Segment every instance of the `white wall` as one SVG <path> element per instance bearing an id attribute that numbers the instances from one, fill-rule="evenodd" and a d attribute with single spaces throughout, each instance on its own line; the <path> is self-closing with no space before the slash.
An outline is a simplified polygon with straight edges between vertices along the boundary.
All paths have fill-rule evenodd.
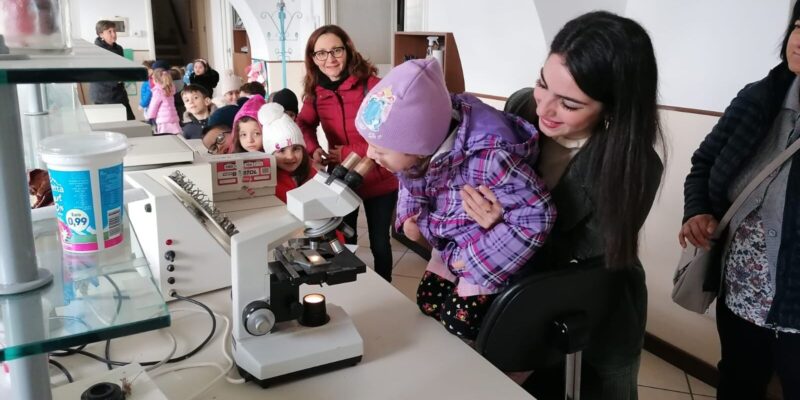
<path id="1" fill-rule="evenodd" d="M 109 1 L 105 0 L 74 0 L 70 1 L 71 28 L 73 37 L 79 37 L 92 43 L 97 36 L 95 30 L 96 21 L 113 17 L 127 17 L 131 31 L 129 36 L 118 36 L 117 41 L 122 47 L 140 51 L 146 51 L 151 55 L 154 51 L 152 43 L 152 19 L 150 13 L 150 0 Z"/>
<path id="2" fill-rule="evenodd" d="M 508 0 L 500 2 L 492 2 L 473 0 L 432 0 L 427 3 L 427 30 L 453 32 L 460 56 L 467 91 L 502 96 L 507 96 L 523 86 L 532 86 L 547 53 L 545 38 L 541 26 L 538 22 L 536 8 L 532 0 Z"/>
<path id="3" fill-rule="evenodd" d="M 404 5 L 405 10 L 404 17 L 404 31 L 427 31 L 427 0 L 405 0 Z"/>
<path id="4" fill-rule="evenodd" d="M 336 0 L 335 23 L 344 29 L 352 39 L 357 50 L 365 57 L 375 64 L 391 64 L 392 55 L 393 33 L 396 22 L 395 15 L 392 10 L 394 0 Z"/>
<path id="5" fill-rule="evenodd" d="M 258 0 L 228 0 L 241 18 L 249 38 L 251 57 L 255 60 L 280 61 L 279 20 L 277 4 L 277 0 L 262 1 Z M 315 29 L 324 24 L 324 0 L 296 0 L 286 2 L 285 16 L 286 45 L 286 61 L 302 61 L 304 57 L 305 46 L 309 36 Z M 280 63 L 269 62 L 267 87 L 271 90 L 284 87 L 282 80 L 282 67 Z M 295 82 L 289 82 L 295 70 L 292 66 L 287 65 L 287 86 L 292 88 Z M 228 49 L 225 57 L 231 57 Z M 295 92 L 300 96 L 302 92 Z"/>
<path id="6" fill-rule="evenodd" d="M 620 14 L 624 14 L 627 0 L 577 0 L 563 1 L 541 0 L 534 0 L 535 6 L 539 16 L 538 20 L 541 24 L 547 43 L 551 43 L 557 33 L 565 23 L 574 18 L 587 12 L 601 9 Z"/>
<path id="7" fill-rule="evenodd" d="M 294 92 L 298 97 L 298 99 L 301 99 L 303 94 L 303 80 L 305 76 L 305 65 L 301 62 L 292 62 L 287 64 L 287 88 Z M 282 66 L 280 62 L 275 61 L 267 63 L 268 80 L 269 84 L 268 88 L 270 92 L 276 91 L 283 88 L 282 77 Z"/>
<path id="8" fill-rule="evenodd" d="M 677 233 L 680 227 L 683 213 L 683 182 L 691 166 L 690 157 L 717 121 L 718 117 L 662 110 L 660 114 L 669 154 L 667 166 L 660 191 L 641 233 L 640 257 L 646 272 L 648 291 L 648 310 L 647 331 L 655 336 L 684 350 L 710 364 L 715 366 L 719 358 L 719 343 L 713 316 L 695 314 L 685 310 L 674 304 L 671 300 L 672 279 L 681 251 L 677 241 Z"/>
<path id="9" fill-rule="evenodd" d="M 779 60 L 778 54 L 790 14 L 791 0 L 736 1 L 718 0 L 675 0 L 658 2 L 647 0 L 628 0 L 626 15 L 640 22 L 649 32 L 654 43 L 660 71 L 660 84 L 661 104 L 718 111 L 722 111 L 745 84 L 762 78 Z"/>
<path id="10" fill-rule="evenodd" d="M 230 4 L 228 0 L 205 0 L 207 31 L 206 32 L 208 47 L 208 61 L 220 71 L 224 71 L 233 68 L 232 35 L 232 14 L 230 10 Z"/>
<path id="11" fill-rule="evenodd" d="M 431 31 L 453 31 L 459 49 L 467 91 L 506 97 L 520 87 L 531 86 L 546 56 L 549 44 L 555 34 L 570 18 L 591 10 L 604 9 L 635 19 L 647 29 L 653 40 L 660 71 L 660 104 L 717 111 L 722 111 L 741 87 L 764 76 L 778 62 L 778 51 L 789 16 L 791 0 L 768 0 L 757 2 L 734 2 L 723 0 L 675 0 L 667 2 L 655 2 L 648 0 L 576 0 L 556 2 L 545 0 L 510 0 L 492 3 L 478 0 L 428 0 L 422 2 L 425 21 L 413 24 Z"/>
<path id="12" fill-rule="evenodd" d="M 229 0 L 241 18 L 247 31 L 251 46 L 251 54 L 254 59 L 273 61 L 280 60 L 279 21 L 277 4 L 279 0 Z M 304 48 L 307 40 L 311 33 L 324 22 L 324 0 L 295 0 L 286 2 L 285 17 L 287 60 L 303 60 Z"/>

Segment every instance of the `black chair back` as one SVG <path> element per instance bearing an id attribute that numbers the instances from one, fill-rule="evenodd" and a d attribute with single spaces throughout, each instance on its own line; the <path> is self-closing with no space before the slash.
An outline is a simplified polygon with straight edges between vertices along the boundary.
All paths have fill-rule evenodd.
<path id="1" fill-rule="evenodd" d="M 565 355 L 582 350 L 588 343 L 592 328 L 607 315 L 610 306 L 611 284 L 610 273 L 605 267 L 601 257 L 547 271 L 534 273 L 515 282 L 495 299 L 486 315 L 476 342 L 476 350 L 499 369 L 508 372 L 534 370 L 563 363 Z"/>

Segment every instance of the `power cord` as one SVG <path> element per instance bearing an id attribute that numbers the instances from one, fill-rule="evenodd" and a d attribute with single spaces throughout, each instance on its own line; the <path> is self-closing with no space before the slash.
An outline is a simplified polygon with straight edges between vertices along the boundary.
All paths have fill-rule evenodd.
<path id="1" fill-rule="evenodd" d="M 71 355 L 78 354 L 77 352 L 84 349 L 87 345 L 85 344 L 74 349 L 72 348 L 68 348 L 64 350 L 57 350 L 49 353 L 50 356 L 61 357 L 69 356 Z"/>
<path id="2" fill-rule="evenodd" d="M 246 379 L 229 376 L 235 365 L 228 347 L 228 339 L 230 338 L 232 329 L 230 321 L 226 316 L 214 313 L 208 306 L 194 299 L 178 295 L 173 291 L 172 296 L 176 298 L 200 306 L 204 311 L 192 309 L 173 309 L 172 312 L 184 311 L 189 312 L 207 314 L 212 318 L 212 330 L 201 344 L 187 354 L 176 358 L 172 358 L 177 348 L 177 342 L 171 332 L 165 330 L 172 342 L 172 349 L 169 355 L 160 361 L 151 361 L 138 363 L 143 366 L 149 366 L 145 370 L 149 372 L 159 368 L 157 372 L 149 374 L 152 379 L 167 373 L 188 369 L 211 367 L 216 368 L 220 373 L 189 398 L 196 398 L 207 391 L 223 377 L 231 384 L 244 384 Z M 225 324 L 221 346 L 223 355 L 229 364 L 225 367 L 217 363 L 207 362 L 201 362 L 178 365 L 166 368 L 161 367 L 165 364 L 180 362 L 193 356 L 208 344 L 216 332 L 217 318 L 222 319 Z M 85 345 L 72 349 L 68 349 L 58 353 L 50 353 L 54 356 L 64 356 L 78 354 L 97 360 L 111 366 L 123 366 L 130 363 L 111 360 L 109 355 L 110 351 L 110 341 L 107 341 L 105 358 L 83 350 Z M 54 360 L 49 361 L 64 373 L 69 382 L 73 382 L 72 377 L 63 365 Z"/>
<path id="3" fill-rule="evenodd" d="M 231 337 L 232 326 L 230 321 L 226 316 L 215 313 L 216 317 L 224 322 L 224 336 L 220 346 L 222 353 L 228 364 L 226 376 L 235 365 L 231 354 L 228 341 Z M 246 381 L 242 378 L 233 378 L 227 375 L 227 382 L 234 384 L 240 384 Z M 156 376 L 169 372 L 172 370 L 179 370 L 187 364 L 183 364 L 185 365 L 170 367 L 170 370 L 166 370 L 162 369 L 157 372 Z M 170 310 L 173 312 L 181 312 L 200 313 L 200 311 L 193 309 L 178 308 Z"/>
<path id="4" fill-rule="evenodd" d="M 111 359 L 110 352 L 111 339 L 107 339 L 105 343 L 105 346 L 104 355 L 106 359 Z M 112 370 L 114 366 L 110 363 L 106 363 L 108 370 Z"/>
<path id="5" fill-rule="evenodd" d="M 115 323 L 120 313 L 122 305 L 122 294 L 120 288 L 112 278 L 107 275 L 102 275 L 113 287 L 115 291 L 117 301 L 115 314 L 110 324 L 106 322 L 92 306 L 92 310 L 100 321 L 107 325 L 111 325 Z M 84 344 L 75 349 L 68 348 L 68 349 L 61 351 L 56 351 L 50 352 L 49 356 L 63 357 L 78 354 L 87 346 Z M 110 346 L 110 339 L 106 341 L 106 359 L 110 359 L 108 346 Z M 108 370 L 112 369 L 114 364 L 112 363 L 106 363 Z M 88 329 L 89 327 L 85 322 L 81 321 Z M 91 303 L 88 303 L 91 307 Z"/>
<path id="6" fill-rule="evenodd" d="M 121 309 L 122 301 L 121 291 L 115 282 L 107 275 L 103 275 L 115 289 L 117 296 L 118 301 L 117 306 L 115 317 L 113 318 L 112 323 L 115 322 L 118 316 Z M 110 360 L 110 345 L 111 339 L 106 339 L 105 358 Z M 113 368 L 112 363 L 106 363 L 108 370 L 112 370 Z M 173 341 L 174 343 L 174 336 Z"/>
<path id="7" fill-rule="evenodd" d="M 52 359 L 48 359 L 49 363 L 57 368 L 64 374 L 68 381 L 70 383 L 74 382 L 74 380 L 72 376 L 68 370 L 60 363 Z"/>
<path id="8" fill-rule="evenodd" d="M 223 320 L 225 324 L 224 332 L 224 336 L 221 344 L 223 355 L 228 362 L 228 366 L 224 368 L 220 365 L 216 363 L 204 362 L 177 365 L 160 369 L 156 372 L 148 375 L 153 379 L 168 373 L 188 369 L 212 367 L 220 371 L 218 375 L 198 391 L 187 398 L 194 399 L 206 392 L 224 376 L 227 382 L 233 384 L 242 384 L 246 382 L 242 377 L 234 378 L 229 375 L 235 365 L 228 347 L 227 338 L 231 338 L 231 333 L 232 327 L 230 321 L 226 316 L 214 313 L 216 317 Z M 192 309 L 171 309 L 172 313 L 181 311 L 198 313 L 200 311 Z"/>
<path id="9" fill-rule="evenodd" d="M 203 342 L 190 352 L 178 357 L 168 359 L 165 363 L 163 360 L 159 361 L 153 361 L 139 362 L 140 365 L 145 366 L 152 366 L 157 364 L 172 363 L 176 363 L 188 359 L 200 351 L 208 344 L 215 334 L 217 322 L 214 312 L 206 305 L 196 300 L 173 293 L 172 295 L 178 299 L 192 303 L 204 309 L 211 318 L 212 323 L 212 327 L 210 332 Z M 79 354 L 110 365 L 117 366 L 124 366 L 131 363 L 111 360 L 83 350 L 70 349 L 71 354 Z"/>

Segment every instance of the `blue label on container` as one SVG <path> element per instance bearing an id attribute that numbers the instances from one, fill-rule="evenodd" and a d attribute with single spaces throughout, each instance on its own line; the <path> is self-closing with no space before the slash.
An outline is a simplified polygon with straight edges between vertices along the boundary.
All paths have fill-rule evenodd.
<path id="1" fill-rule="evenodd" d="M 60 233 L 63 245 L 66 250 L 77 251 L 98 251 L 96 225 L 90 175 L 89 171 L 61 171 L 49 169 L 50 178 Z"/>
<path id="2" fill-rule="evenodd" d="M 104 248 L 109 248 L 121 243 L 123 238 L 122 232 L 123 200 L 123 165 L 119 164 L 111 167 L 105 168 L 99 170 L 99 175 L 103 225 Z"/>

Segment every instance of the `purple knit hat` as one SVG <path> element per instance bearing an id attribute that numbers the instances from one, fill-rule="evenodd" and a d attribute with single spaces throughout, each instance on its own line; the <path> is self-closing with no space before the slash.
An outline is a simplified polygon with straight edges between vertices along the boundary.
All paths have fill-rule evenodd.
<path id="1" fill-rule="evenodd" d="M 440 64 L 434 59 L 422 60 L 417 59 L 407 61 L 394 68 L 367 94 L 358 111 L 356 118 L 356 127 L 360 134 L 369 142 L 388 149 L 409 154 L 426 156 L 433 154 L 446 139 L 452 115 L 452 107 Z"/>
<path id="2" fill-rule="evenodd" d="M 262 96 L 254 95 L 242 105 L 240 109 L 236 114 L 233 121 L 232 132 L 230 136 L 228 151 L 232 153 L 235 152 L 236 143 L 239 139 L 238 130 L 238 123 L 241 118 L 246 117 L 250 117 L 257 121 L 258 121 L 258 111 L 266 102 Z"/>

